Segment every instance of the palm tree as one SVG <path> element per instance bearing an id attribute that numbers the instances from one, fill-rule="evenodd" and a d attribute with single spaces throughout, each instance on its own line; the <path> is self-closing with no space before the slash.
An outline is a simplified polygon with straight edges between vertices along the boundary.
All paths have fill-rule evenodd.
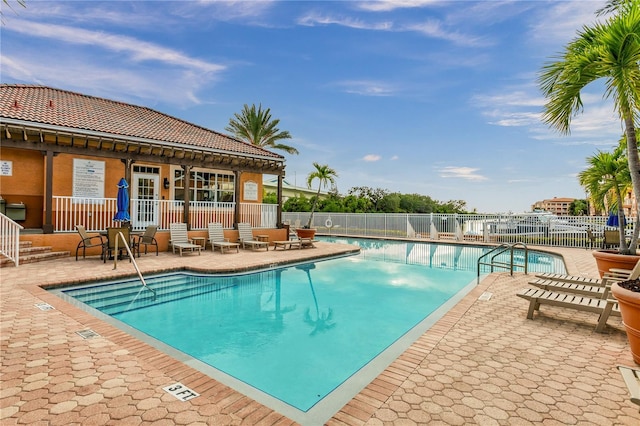
<path id="1" fill-rule="evenodd" d="M 604 207 L 606 202 L 612 208 L 617 208 L 618 221 L 619 225 L 624 223 L 623 199 L 622 194 L 629 187 L 631 179 L 627 160 L 624 155 L 624 146 L 621 144 L 613 153 L 598 151 L 594 156 L 586 158 L 591 167 L 578 174 L 579 182 L 589 193 L 594 203 L 600 207 Z M 626 241 L 624 226 L 619 226 L 620 240 L 620 253 L 629 252 Z"/>
<path id="2" fill-rule="evenodd" d="M 250 108 L 246 103 L 241 113 L 235 113 L 234 118 L 230 118 L 229 125 L 224 129 L 230 132 L 237 138 L 257 146 L 270 149 L 283 150 L 290 154 L 298 154 L 298 150 L 291 146 L 279 143 L 280 140 L 293 138 L 288 131 L 280 131 L 277 127 L 280 121 L 279 119 L 272 119 L 270 109 L 263 110 L 260 104 L 257 110 L 254 103 Z"/>
<path id="3" fill-rule="evenodd" d="M 314 212 L 320 195 L 321 187 L 329 185 L 327 184 L 335 185 L 335 178 L 339 176 L 336 171 L 327 165 L 321 165 L 314 161 L 313 165 L 315 170 L 309 173 L 307 177 L 307 184 L 308 188 L 311 188 L 313 180 L 318 179 L 319 181 L 317 193 L 312 205 L 311 212 L 308 222 L 305 228 L 311 228 Z"/>
<path id="4" fill-rule="evenodd" d="M 623 1 L 614 0 L 609 3 L 617 14 L 603 22 L 583 27 L 575 39 L 569 42 L 559 60 L 546 64 L 543 68 L 539 77 L 539 83 L 543 93 L 547 99 L 543 116 L 544 121 L 564 134 L 570 133 L 571 119 L 582 110 L 583 106 L 580 94 L 585 87 L 596 80 L 604 79 L 606 87 L 604 97 L 613 100 L 615 109 L 624 125 L 627 142 L 627 158 L 635 199 L 640 201 L 640 161 L 636 136 L 635 123 L 640 111 L 640 19 L 640 4 L 637 0 Z M 628 251 L 635 254 L 638 238 L 634 232 Z"/>

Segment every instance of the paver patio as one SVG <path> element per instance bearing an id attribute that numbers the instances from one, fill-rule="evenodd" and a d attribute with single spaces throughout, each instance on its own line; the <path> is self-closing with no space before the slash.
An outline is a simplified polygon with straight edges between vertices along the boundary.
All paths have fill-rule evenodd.
<path id="1" fill-rule="evenodd" d="M 530 278 L 522 274 L 495 273 L 480 284 L 336 414 L 326 423 L 336 425 L 461 424 L 561 424 L 640 425 L 638 407 L 632 404 L 616 365 L 634 366 L 620 318 L 610 318 L 605 334 L 594 332 L 597 315 L 544 306 L 534 320 L 526 320 L 527 303 L 515 295 Z M 132 275 L 133 267 L 127 262 L 119 262 L 117 270 L 97 259 L 75 260 L 73 258 L 0 269 L 0 421 L 2 425 L 27 424 L 80 424 L 288 425 L 293 421 L 41 289 L 39 285 Z M 143 256 L 138 263 L 143 273 L 186 267 L 214 271 L 243 269 L 341 252 L 343 246 L 318 241 L 315 249 L 256 252 L 223 255 L 206 251 L 200 256 L 178 256 L 166 253 Z M 553 249 L 564 256 L 569 273 L 596 276 L 596 267 L 589 251 L 578 249 Z M 182 403 L 161 389 L 178 381 L 201 393 L 198 397 Z M 92 329 L 100 336 L 84 340 L 77 331 Z M 34 305 L 45 301 L 56 309 L 42 311 Z M 492 293 L 488 300 L 478 299 L 484 293 Z"/>

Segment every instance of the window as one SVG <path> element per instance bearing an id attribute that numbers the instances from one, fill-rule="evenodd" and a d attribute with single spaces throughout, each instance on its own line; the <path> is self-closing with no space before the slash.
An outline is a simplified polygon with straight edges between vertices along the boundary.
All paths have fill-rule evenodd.
<path id="1" fill-rule="evenodd" d="M 226 174 L 193 170 L 190 174 L 190 200 L 195 201 L 224 202 L 233 202 L 235 194 L 235 178 L 233 174 Z M 184 200 L 185 188 L 184 170 L 180 168 L 174 170 L 174 200 Z"/>

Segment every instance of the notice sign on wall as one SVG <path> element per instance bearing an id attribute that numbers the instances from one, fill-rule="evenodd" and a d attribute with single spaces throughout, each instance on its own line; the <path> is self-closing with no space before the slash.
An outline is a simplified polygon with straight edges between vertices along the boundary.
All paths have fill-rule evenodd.
<path id="1" fill-rule="evenodd" d="M 89 203 L 100 204 L 104 203 L 105 169 L 105 162 L 101 161 L 78 159 L 74 159 L 73 168 L 73 191 L 74 203 Z M 100 200 L 78 200 L 75 198 L 92 198 Z"/>
<path id="2" fill-rule="evenodd" d="M 0 161 L 0 176 L 12 176 L 12 161 L 7 161 L 4 160 Z"/>
<path id="3" fill-rule="evenodd" d="M 258 184 L 252 181 L 247 181 L 244 185 L 244 200 L 249 201 L 257 201 L 258 199 Z"/>

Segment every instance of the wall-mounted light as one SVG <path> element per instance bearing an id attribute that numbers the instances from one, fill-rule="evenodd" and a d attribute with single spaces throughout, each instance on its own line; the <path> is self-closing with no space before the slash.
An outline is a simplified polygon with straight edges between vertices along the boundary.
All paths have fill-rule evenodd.
<path id="1" fill-rule="evenodd" d="M 170 187 L 170 182 L 168 178 L 166 176 L 163 181 L 163 185 L 164 189 L 169 189 Z"/>

